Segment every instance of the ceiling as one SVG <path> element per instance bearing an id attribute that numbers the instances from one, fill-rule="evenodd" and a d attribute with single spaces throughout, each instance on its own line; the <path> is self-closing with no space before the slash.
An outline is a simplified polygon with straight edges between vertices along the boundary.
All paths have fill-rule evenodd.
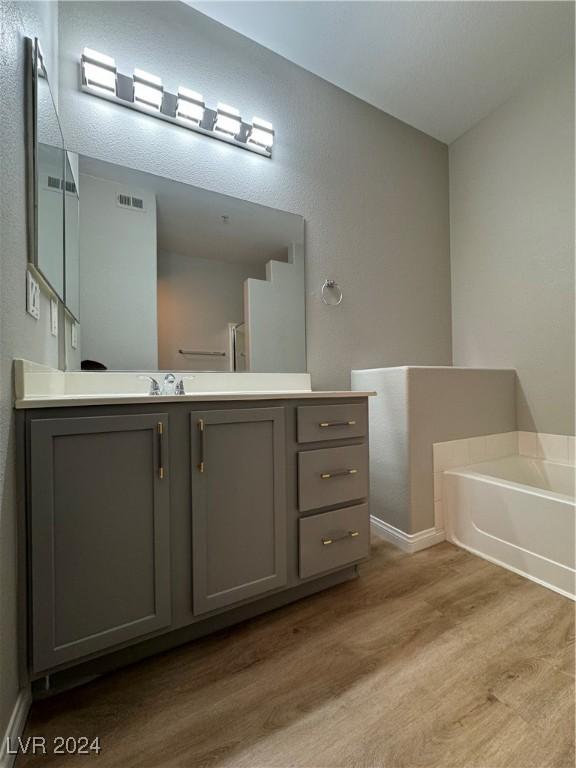
<path id="1" fill-rule="evenodd" d="M 559 58 L 570 53 L 574 31 L 574 7 L 571 2 L 533 1 L 491 2 L 487 0 L 474 0 L 423 2 L 384 1 L 380 2 L 334 2 L 222 1 L 199 2 L 184 0 L 196 9 L 382 110 L 444 142 L 451 143 L 506 100 L 525 82 L 533 78 Z"/>
<path id="2" fill-rule="evenodd" d="M 289 244 L 304 241 L 303 219 L 299 216 L 249 202 L 143 172 L 80 155 L 79 166 L 81 173 L 121 184 L 126 192 L 133 194 L 139 190 L 152 191 L 156 197 L 158 250 L 194 257 L 228 262 L 264 265 L 270 259 L 287 261 Z"/>

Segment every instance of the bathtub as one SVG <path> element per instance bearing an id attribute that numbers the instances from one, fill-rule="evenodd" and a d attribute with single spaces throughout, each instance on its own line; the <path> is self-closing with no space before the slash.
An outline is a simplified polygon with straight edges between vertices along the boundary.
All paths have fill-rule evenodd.
<path id="1" fill-rule="evenodd" d="M 515 455 L 495 460 L 448 470 L 443 475 L 443 491 L 446 534 L 448 540 L 479 556 L 524 576 L 575 600 L 575 508 L 574 504 L 575 470 L 573 466 Z"/>

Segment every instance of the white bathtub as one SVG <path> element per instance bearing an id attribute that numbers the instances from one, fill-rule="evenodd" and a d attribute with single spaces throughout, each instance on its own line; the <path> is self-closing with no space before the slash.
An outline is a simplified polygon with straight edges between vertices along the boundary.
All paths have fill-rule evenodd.
<path id="1" fill-rule="evenodd" d="M 572 466 L 515 455 L 500 459 L 448 470 L 443 475 L 443 491 L 446 534 L 448 540 L 490 561 L 505 567 L 573 599 L 576 593 L 575 548 L 575 508 L 574 504 L 575 470 Z"/>

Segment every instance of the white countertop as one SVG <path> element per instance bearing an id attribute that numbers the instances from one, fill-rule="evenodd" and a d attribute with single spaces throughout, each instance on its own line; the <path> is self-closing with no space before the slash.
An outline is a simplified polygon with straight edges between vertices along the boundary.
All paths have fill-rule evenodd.
<path id="1" fill-rule="evenodd" d="M 179 402 L 208 402 L 302 399 L 362 398 L 375 393 L 366 391 L 312 391 L 310 373 L 197 372 L 178 371 L 175 375 L 184 385 L 186 395 L 149 395 L 151 375 L 162 385 L 166 371 L 110 371 L 102 372 L 62 371 L 29 361 L 17 359 L 14 363 L 14 408 L 21 409 L 78 406 L 128 404 L 153 404 Z"/>
<path id="2" fill-rule="evenodd" d="M 365 391 L 303 391 L 287 390 L 285 391 L 231 392 L 196 392 L 181 396 L 153 396 L 137 394 L 99 395 L 94 394 L 84 395 L 39 396 L 16 399 L 14 405 L 16 409 L 25 409 L 74 406 L 131 404 L 146 404 L 153 405 L 161 403 L 234 401 L 277 400 L 297 399 L 299 400 L 310 399 L 361 398 L 375 395 L 375 392 Z"/>

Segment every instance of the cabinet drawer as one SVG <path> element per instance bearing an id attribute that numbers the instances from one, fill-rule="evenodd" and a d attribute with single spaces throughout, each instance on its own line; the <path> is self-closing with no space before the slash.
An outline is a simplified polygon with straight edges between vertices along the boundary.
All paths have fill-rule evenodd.
<path id="1" fill-rule="evenodd" d="M 299 520 L 299 573 L 301 578 L 307 578 L 366 558 L 369 553 L 369 515 L 367 503 L 351 507 L 305 517 Z"/>
<path id="2" fill-rule="evenodd" d="M 299 509 L 302 511 L 339 504 L 348 501 L 362 499 L 368 495 L 368 452 L 367 445 L 358 445 L 299 452 L 298 457 L 299 487 Z"/>
<path id="3" fill-rule="evenodd" d="M 367 433 L 367 410 L 365 405 L 355 404 L 340 404 L 338 405 L 303 406 L 297 408 L 297 428 L 298 442 L 302 443 L 323 441 L 339 439 L 364 437 Z"/>

